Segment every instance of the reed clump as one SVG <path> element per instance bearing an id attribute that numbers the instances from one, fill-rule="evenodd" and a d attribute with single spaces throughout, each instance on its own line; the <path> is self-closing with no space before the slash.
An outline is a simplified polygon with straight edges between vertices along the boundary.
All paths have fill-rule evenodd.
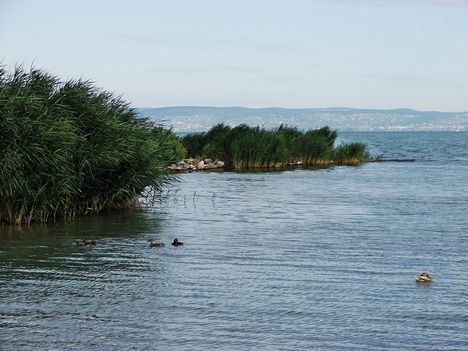
<path id="1" fill-rule="evenodd" d="M 20 66 L 10 72 L 0 66 L 0 223 L 21 223 L 35 221 L 47 222 L 50 218 L 62 217 L 68 219 L 81 215 L 94 214 L 106 209 L 117 209 L 135 207 L 137 197 L 146 189 L 159 190 L 171 177 L 167 167 L 172 162 L 185 156 L 185 150 L 173 133 L 159 124 L 140 117 L 133 108 L 119 98 L 106 91 L 97 89 L 91 82 L 82 80 L 70 80 L 63 83 L 59 78 L 37 69 L 26 71 Z"/>
<path id="2" fill-rule="evenodd" d="M 219 123 L 206 132 L 189 134 L 183 137 L 182 141 L 189 155 L 193 157 L 204 157 L 223 160 L 229 168 L 237 169 L 258 168 L 279 168 L 291 165 L 301 165 L 310 166 L 327 165 L 332 163 L 343 164 L 359 163 L 367 160 L 369 156 L 365 144 L 359 143 L 345 144 L 334 148 L 337 132 L 327 127 L 314 130 L 302 131 L 296 128 L 282 125 L 276 129 L 268 130 L 258 127 L 251 127 L 243 124 L 235 127 L 230 127 Z"/>
<path id="3" fill-rule="evenodd" d="M 345 144 L 339 146 L 335 149 L 334 156 L 334 162 L 340 164 L 356 164 L 365 161 L 369 160 L 369 154 L 366 149 L 366 145 L 362 143 L 354 142 L 353 143 Z"/>

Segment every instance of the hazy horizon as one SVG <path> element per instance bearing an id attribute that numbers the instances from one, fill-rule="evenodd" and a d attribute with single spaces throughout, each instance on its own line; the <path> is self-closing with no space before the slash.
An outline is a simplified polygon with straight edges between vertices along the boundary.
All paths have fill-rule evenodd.
<path id="1" fill-rule="evenodd" d="M 332 108 L 286 108 L 276 107 L 258 108 L 234 107 L 184 106 L 176 106 L 174 107 L 150 107 L 137 109 L 139 114 L 158 120 L 164 120 L 176 131 L 197 131 L 206 130 L 219 123 L 224 123 L 232 126 L 242 124 L 274 128 L 282 124 L 294 126 L 304 129 L 320 128 L 326 125 L 338 130 L 359 131 L 458 131 L 468 131 L 468 112 L 460 112 L 420 111 L 412 109 L 359 109 L 342 107 Z"/>
<path id="2" fill-rule="evenodd" d="M 227 1 L 202 0 L 198 1 L 176 0 L 170 2 L 142 0 L 131 2 L 121 1 L 1 0 L 0 8 L 0 63 L 10 67 L 23 63 L 27 68 L 30 64 L 64 78 L 82 78 L 92 80 L 96 85 L 123 97 L 134 106 L 248 106 L 252 108 L 279 106 L 286 108 L 313 108 L 317 106 L 344 106 L 352 108 L 381 109 L 411 108 L 420 111 L 468 111 L 468 0 L 377 0 L 318 0 L 314 1 L 294 0 L 286 2 L 281 0 Z"/>
<path id="3" fill-rule="evenodd" d="M 451 111 L 431 110 L 421 110 L 410 107 L 382 108 L 355 107 L 349 106 L 309 106 L 301 107 L 267 106 L 251 107 L 253 106 L 227 105 L 214 106 L 212 105 L 168 105 L 166 106 L 135 106 L 135 108 L 140 109 L 150 109 L 189 108 L 207 108 L 228 109 L 232 108 L 249 109 L 255 110 L 270 109 L 302 110 L 331 110 L 338 109 L 361 110 L 381 110 L 385 111 L 398 110 L 412 110 L 418 112 L 430 112 L 453 113 L 468 113 L 468 111 L 461 110 L 459 111 L 455 110 Z"/>

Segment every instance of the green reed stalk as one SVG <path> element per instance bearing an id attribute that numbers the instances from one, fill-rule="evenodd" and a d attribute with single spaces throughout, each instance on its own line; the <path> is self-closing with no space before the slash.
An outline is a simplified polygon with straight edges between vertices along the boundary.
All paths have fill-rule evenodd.
<path id="1" fill-rule="evenodd" d="M 276 129 L 268 130 L 258 127 L 252 127 L 245 125 L 240 125 L 232 128 L 223 124 L 217 124 L 205 133 L 195 133 L 187 135 L 181 139 L 189 155 L 196 157 L 206 157 L 225 160 L 227 166 L 235 169 L 254 168 L 278 168 L 293 164 L 300 163 L 304 165 L 324 165 L 334 163 L 348 163 L 361 162 L 367 160 L 368 156 L 365 145 L 356 143 L 347 145 L 342 145 L 335 149 L 334 145 L 337 135 L 336 131 L 332 130 L 327 126 L 316 130 L 301 131 L 296 128 L 282 125 Z"/>
<path id="2" fill-rule="evenodd" d="M 0 71 L 0 222 L 17 223 L 36 221 L 45 222 L 51 218 L 61 217 L 70 218 L 81 215 L 97 213 L 105 209 L 114 209 L 134 206 L 136 198 L 148 187 L 159 190 L 171 177 L 166 167 L 174 160 L 183 156 L 184 150 L 177 138 L 158 124 L 139 117 L 136 111 L 118 97 L 98 89 L 90 81 L 74 80 L 62 82 L 56 77 L 34 68 L 27 72 L 18 66 L 12 73 L 1 66 Z"/>

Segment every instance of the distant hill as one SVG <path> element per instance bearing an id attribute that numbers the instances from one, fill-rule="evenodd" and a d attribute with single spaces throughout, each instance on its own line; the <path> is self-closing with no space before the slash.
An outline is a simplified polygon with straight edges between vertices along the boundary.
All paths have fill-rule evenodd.
<path id="1" fill-rule="evenodd" d="M 303 129 L 318 128 L 327 125 L 334 129 L 342 131 L 468 131 L 468 112 L 460 112 L 417 111 L 410 109 L 394 109 L 388 110 L 341 108 L 313 108 L 295 109 L 271 107 L 267 108 L 179 106 L 181 107 L 139 108 L 139 112 L 156 120 L 163 120 L 167 125 L 171 125 L 176 132 L 204 131 L 215 124 L 223 122 L 231 126 L 240 124 L 257 125 L 271 128 L 283 124 L 293 125 Z"/>

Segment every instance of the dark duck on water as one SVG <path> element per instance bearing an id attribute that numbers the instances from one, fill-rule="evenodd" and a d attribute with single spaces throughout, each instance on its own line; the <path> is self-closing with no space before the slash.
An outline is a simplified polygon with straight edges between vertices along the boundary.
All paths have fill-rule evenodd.
<path id="1" fill-rule="evenodd" d="M 164 243 L 160 242 L 153 242 L 153 240 L 148 240 L 148 246 L 151 248 L 160 247 L 164 247 L 165 245 Z"/>
<path id="2" fill-rule="evenodd" d="M 92 240 L 90 241 L 86 240 L 80 241 L 81 240 L 76 240 L 75 242 L 75 246 L 79 248 L 91 248 L 96 247 L 97 243 L 96 240 Z"/>
<path id="3" fill-rule="evenodd" d="M 179 239 L 175 238 L 172 243 L 172 245 L 176 247 L 180 246 L 184 245 L 182 244 L 184 243 L 177 240 Z"/>

